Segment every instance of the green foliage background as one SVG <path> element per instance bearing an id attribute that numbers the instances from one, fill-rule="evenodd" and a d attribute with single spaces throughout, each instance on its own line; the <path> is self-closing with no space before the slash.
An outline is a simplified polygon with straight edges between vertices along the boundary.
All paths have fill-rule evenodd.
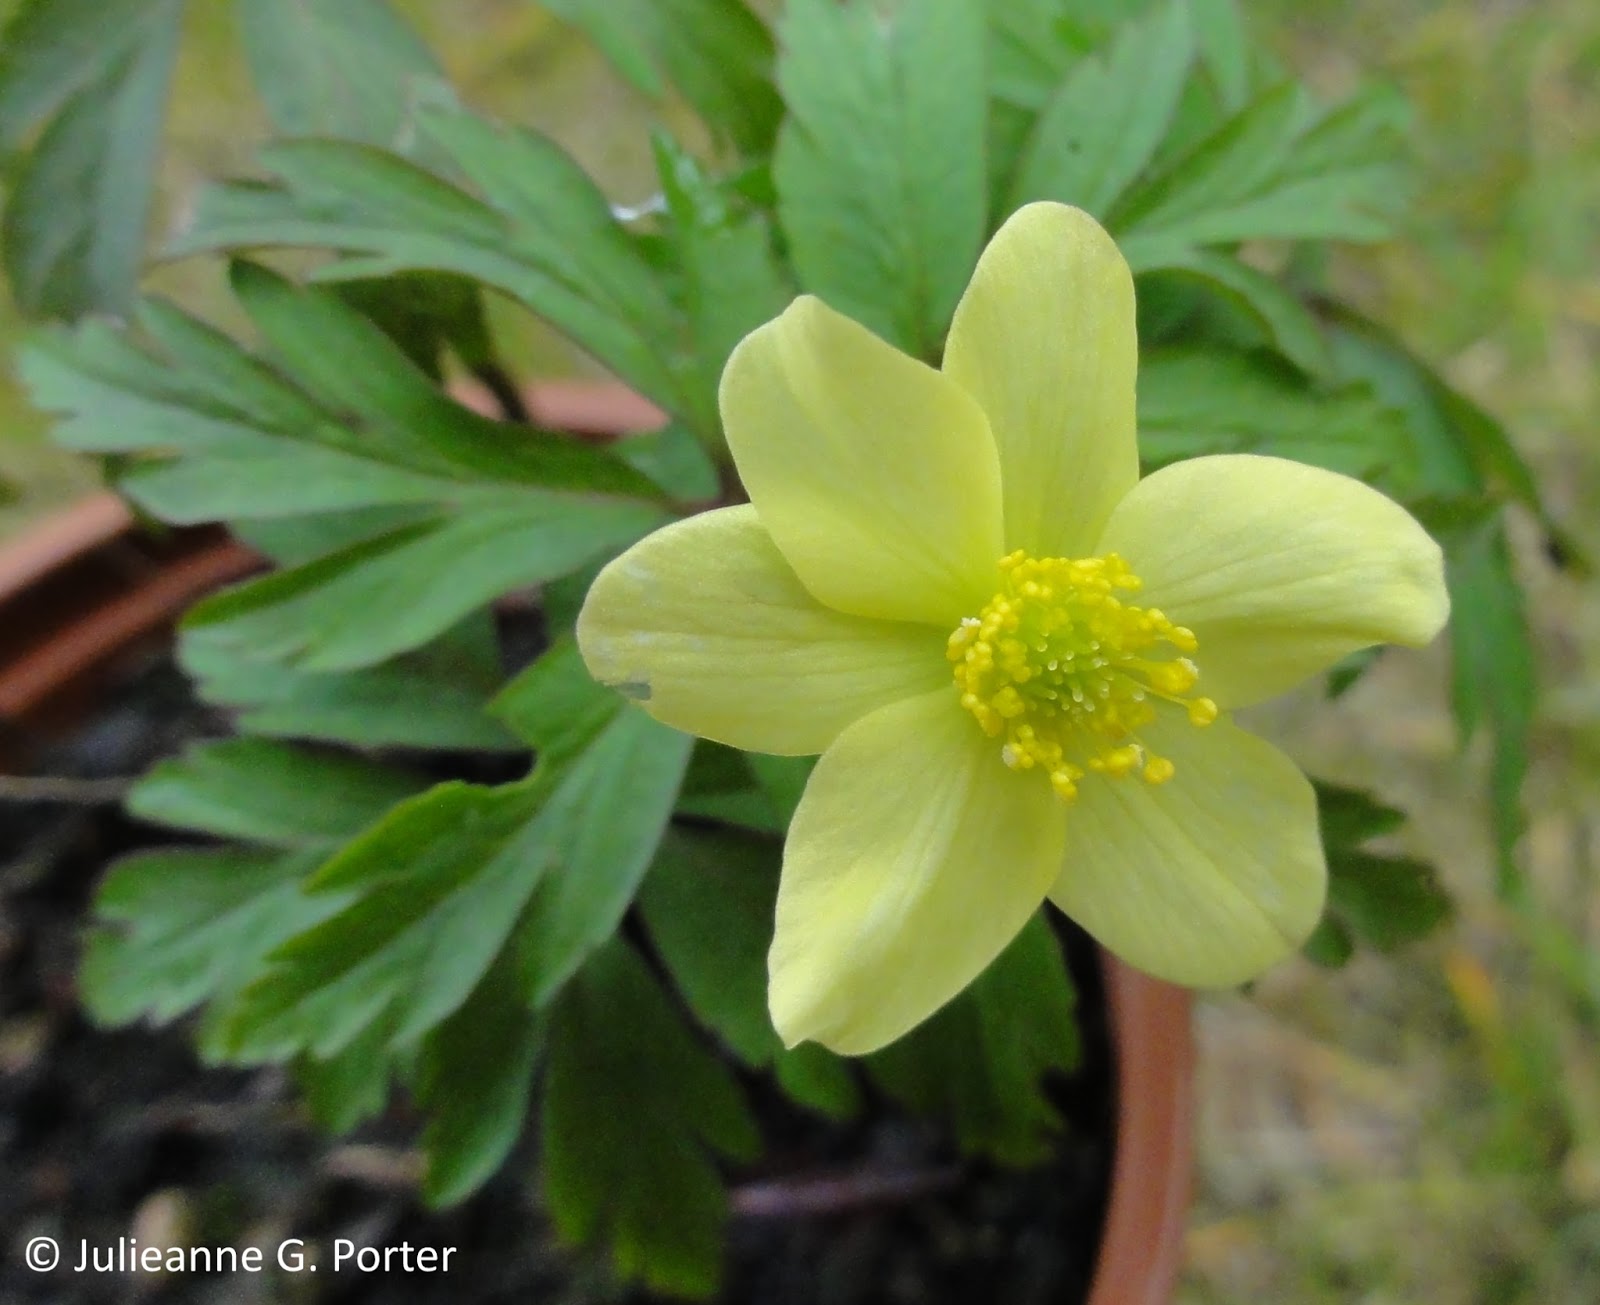
<path id="1" fill-rule="evenodd" d="M 1244 1002 L 1215 1002 L 1202 1014 L 1202 1184 L 1191 1228 L 1184 1305 L 1220 1305 L 1262 1299 L 1308 1302 L 1586 1302 L 1600 1293 L 1600 923 L 1594 913 L 1598 859 L 1600 599 L 1592 578 L 1556 568 L 1527 518 L 1512 514 L 1513 559 L 1527 586 L 1538 697 L 1532 701 L 1527 833 L 1518 847 L 1531 901 L 1513 911 L 1494 892 L 1494 840 L 1480 811 L 1462 809 L 1459 786 L 1484 779 L 1490 759 L 1478 751 L 1456 756 L 1431 666 L 1371 678 L 1345 699 L 1339 720 L 1307 703 L 1287 705 L 1274 723 L 1318 772 L 1370 784 L 1411 814 L 1402 846 L 1436 857 L 1458 904 L 1451 933 L 1381 969 L 1358 963 L 1334 975 L 1278 976 Z M 1511 427 L 1553 510 L 1592 552 L 1600 513 L 1600 226 L 1600 12 L 1585 0 L 1503 5 L 1260 0 L 1249 9 L 1276 49 L 1325 88 L 1386 68 L 1417 109 L 1423 173 L 1406 240 L 1335 255 L 1332 282 Z"/>

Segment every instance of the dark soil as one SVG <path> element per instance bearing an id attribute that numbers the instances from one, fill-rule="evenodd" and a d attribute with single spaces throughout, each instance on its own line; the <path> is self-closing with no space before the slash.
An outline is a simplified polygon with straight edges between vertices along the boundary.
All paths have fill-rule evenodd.
<path id="1" fill-rule="evenodd" d="M 88 1305 L 92 1302 L 533 1302 L 556 1305 L 650 1300 L 616 1283 L 601 1260 L 561 1249 L 540 1212 L 531 1138 L 480 1194 L 450 1212 L 428 1212 L 416 1197 L 418 1119 L 404 1101 L 351 1137 L 331 1140 L 311 1128 L 284 1072 L 202 1069 L 182 1028 L 97 1030 L 79 1012 L 74 983 L 79 943 L 97 881 L 109 860 L 174 838 L 130 820 L 113 806 L 0 802 L 0 1305 Z M 1109 1064 L 1092 948 L 1074 935 L 1067 939 L 1084 1015 L 1085 1068 L 1055 1088 L 1070 1128 L 1054 1161 L 1039 1169 L 1012 1172 L 960 1159 L 938 1130 L 879 1105 L 847 1126 L 799 1117 L 776 1092 L 755 1085 L 756 1108 L 783 1143 L 783 1167 L 769 1161 L 758 1176 L 734 1176 L 725 1301 L 766 1305 L 1034 1305 L 1071 1305 L 1084 1299 L 1103 1213 L 1108 1170 Z M 62 742 L 33 750 L 34 771 L 84 777 L 133 775 L 192 739 L 227 733 L 227 721 L 193 702 L 176 670 L 163 661 L 130 673 L 109 711 Z M 261 1273 L 73 1273 L 82 1245 L 115 1248 L 122 1237 L 144 1246 L 267 1247 Z M 446 1272 L 330 1272 L 335 1237 L 372 1247 L 456 1248 Z M 298 1237 L 324 1272 L 288 1274 L 273 1265 L 278 1245 Z M 30 1240 L 41 1236 L 61 1244 L 62 1268 L 34 1273 L 23 1259 Z"/>

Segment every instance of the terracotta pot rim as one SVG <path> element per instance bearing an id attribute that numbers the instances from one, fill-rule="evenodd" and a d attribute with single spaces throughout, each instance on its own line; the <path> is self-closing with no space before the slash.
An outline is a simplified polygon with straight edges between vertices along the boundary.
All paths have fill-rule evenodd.
<path id="1" fill-rule="evenodd" d="M 0 647 L 0 717 L 26 722 L 64 693 L 93 680 L 129 648 L 169 629 L 192 600 L 260 565 L 256 555 L 214 527 L 173 530 L 153 547 L 120 498 L 100 492 L 52 516 L 0 547 L 0 629 L 21 637 Z M 1115 1148 L 1105 1221 L 1088 1305 L 1163 1305 L 1171 1300 L 1181 1266 L 1193 1154 L 1193 1044 L 1190 993 L 1145 975 L 1102 952 L 1117 1087 Z M 618 384 L 571 382 L 532 387 L 530 409 L 546 422 L 582 433 L 614 433 L 658 426 L 659 412 Z M 108 597 L 103 586 L 89 585 L 81 603 L 62 602 L 60 581 L 78 571 L 97 576 L 107 566 L 126 580 L 121 592 Z"/>
<path id="2" fill-rule="evenodd" d="M 0 611 L 22 591 L 85 553 L 117 538 L 133 523 L 133 515 L 120 497 L 108 491 L 88 494 L 25 528 L 20 534 L 0 544 Z"/>
<path id="3" fill-rule="evenodd" d="M 0 546 L 0 724 L 23 727 L 47 715 L 60 700 L 78 694 L 132 649 L 168 630 L 193 600 L 261 564 L 257 555 L 214 526 L 156 532 L 140 530 L 127 506 L 113 494 L 102 492 L 88 496 Z"/>

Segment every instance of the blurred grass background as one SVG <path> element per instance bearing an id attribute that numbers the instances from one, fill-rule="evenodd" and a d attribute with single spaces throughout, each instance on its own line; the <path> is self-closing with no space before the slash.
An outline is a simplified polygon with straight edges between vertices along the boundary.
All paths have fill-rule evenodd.
<path id="1" fill-rule="evenodd" d="M 1461 908 L 1456 925 L 1426 945 L 1329 974 L 1297 962 L 1268 977 L 1252 995 L 1202 1001 L 1201 1154 L 1182 1301 L 1189 1305 L 1277 1302 L 1588 1305 L 1600 1299 L 1600 840 L 1600 605 L 1593 585 L 1553 568 L 1528 523 L 1518 521 L 1519 560 L 1538 637 L 1542 698 L 1523 852 L 1533 905 L 1515 914 L 1494 900 L 1480 751 L 1458 749 L 1447 710 L 1443 651 L 1389 657 L 1334 710 L 1302 694 L 1257 722 L 1319 774 L 1373 788 L 1414 814 L 1403 848 L 1437 861 Z M 1415 103 L 1423 185 L 1408 239 L 1336 254 L 1331 274 L 1338 291 L 1387 324 L 1510 427 L 1556 512 L 1591 556 L 1600 556 L 1600 11 L 1593 0 L 1242 0 L 1250 21 L 1287 63 L 1334 96 L 1369 74 L 1392 78 Z M 642 199 L 649 108 L 609 75 L 591 50 L 526 0 L 402 0 L 469 99 L 556 135 L 624 203 Z M 232 43 L 225 6 L 196 5 L 172 119 L 163 226 L 177 226 L 200 178 L 245 170 L 262 129 Z M 45 443 L 44 428 L 6 377 L 0 380 L 0 474 L 20 490 L 0 512 L 1 538 L 95 483 L 94 471 Z M 216 270 L 188 263 L 158 270 L 152 284 L 209 308 L 220 305 Z M 542 334 L 518 331 L 520 362 L 528 373 L 566 369 L 567 354 Z M 22 331 L 8 305 L 0 304 L 0 358 L 10 359 Z"/>
<path id="2" fill-rule="evenodd" d="M 1512 913 L 1494 899 L 1480 752 L 1459 753 L 1447 709 L 1442 652 L 1389 657 L 1333 711 L 1305 696 L 1276 709 L 1267 727 L 1317 773 L 1371 787 L 1414 814 L 1404 848 L 1437 861 L 1460 907 L 1453 929 L 1391 960 L 1365 958 L 1335 976 L 1286 966 L 1245 998 L 1210 999 L 1201 1007 L 1201 1161 L 1182 1301 L 1468 1305 L 1600 1302 L 1600 928 L 1600 605 L 1593 583 L 1556 571 L 1526 521 L 1513 520 L 1537 647 L 1541 692 L 1522 858 L 1531 882 L 1530 909 Z M 1594 557 L 1600 520 L 1600 6 L 1591 1 L 1249 0 L 1244 7 L 1287 63 L 1333 93 L 1367 73 L 1391 77 L 1415 104 L 1423 183 L 1407 240 L 1339 255 L 1332 271 L 1337 290 L 1392 327 L 1457 385 L 1507 423 L 1556 514 Z"/>

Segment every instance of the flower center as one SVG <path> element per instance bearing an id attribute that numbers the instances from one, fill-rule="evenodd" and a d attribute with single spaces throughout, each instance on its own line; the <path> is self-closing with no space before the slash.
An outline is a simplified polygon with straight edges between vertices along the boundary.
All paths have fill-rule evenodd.
<path id="1" fill-rule="evenodd" d="M 1156 700 L 1181 705 L 1195 726 L 1209 725 L 1219 713 L 1210 698 L 1187 696 L 1200 676 L 1191 655 L 1198 643 L 1190 629 L 1174 625 L 1160 610 L 1127 605 L 1116 594 L 1137 592 L 1142 584 L 1117 554 L 1080 559 L 1034 558 L 1019 550 L 1000 560 L 1001 588 L 976 617 L 965 617 L 949 638 L 948 651 L 963 706 L 990 737 L 1002 739 L 1001 760 L 1015 770 L 1041 769 L 1060 798 L 1070 801 L 1077 796 L 1077 781 L 1091 771 L 1117 778 L 1138 772 L 1147 783 L 1161 784 L 1174 775 L 1173 761 L 1153 754 L 1138 740 L 1138 730 L 1156 718 Z"/>

